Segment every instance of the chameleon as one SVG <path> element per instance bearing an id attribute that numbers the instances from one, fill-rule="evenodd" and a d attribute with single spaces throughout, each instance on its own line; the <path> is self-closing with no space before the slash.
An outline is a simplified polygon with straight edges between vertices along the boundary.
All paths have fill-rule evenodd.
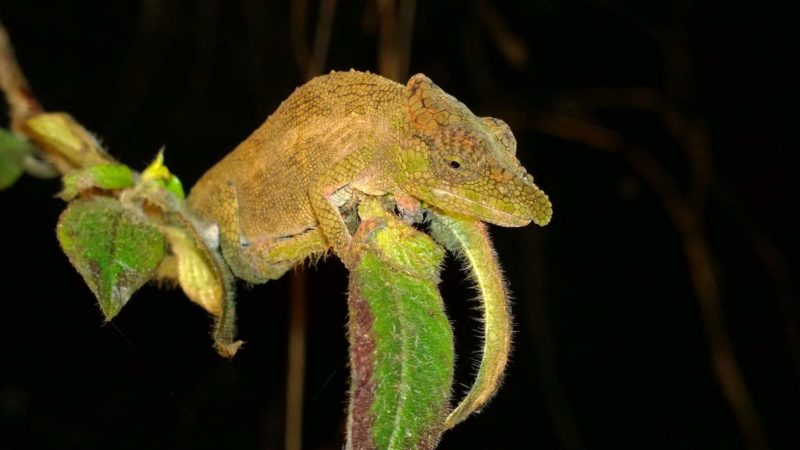
<path id="1" fill-rule="evenodd" d="M 544 227 L 551 219 L 552 207 L 547 195 L 534 184 L 534 179 L 516 158 L 516 141 L 508 125 L 500 119 L 477 116 L 423 74 L 413 75 L 405 85 L 374 74 L 352 70 L 319 76 L 296 89 L 261 126 L 200 178 L 187 197 L 188 206 L 203 223 L 235 276 L 256 284 L 276 279 L 308 257 L 333 251 L 349 269 L 354 262 L 350 246 L 352 238 L 342 211 L 360 195 L 391 195 L 400 209 L 415 210 L 421 204 L 442 213 L 508 227 L 521 227 L 533 222 Z"/>

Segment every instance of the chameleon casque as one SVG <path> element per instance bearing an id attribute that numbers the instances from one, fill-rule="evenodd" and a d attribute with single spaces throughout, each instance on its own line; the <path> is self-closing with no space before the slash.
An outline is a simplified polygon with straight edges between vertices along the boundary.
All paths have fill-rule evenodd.
<path id="1" fill-rule="evenodd" d="M 516 141 L 509 127 L 499 119 L 475 116 L 468 108 L 420 73 L 412 77 L 405 86 L 380 76 L 351 70 L 318 76 L 299 88 L 250 136 L 210 170 L 194 186 L 187 201 L 199 219 L 219 228 L 219 243 L 224 258 L 236 276 L 254 284 L 275 279 L 310 256 L 332 251 L 350 268 L 351 260 L 349 245 L 352 237 L 341 211 L 360 195 L 392 195 L 400 208 L 414 209 L 420 202 L 441 212 L 509 227 L 548 223 L 552 214 L 551 202 L 516 158 Z"/>

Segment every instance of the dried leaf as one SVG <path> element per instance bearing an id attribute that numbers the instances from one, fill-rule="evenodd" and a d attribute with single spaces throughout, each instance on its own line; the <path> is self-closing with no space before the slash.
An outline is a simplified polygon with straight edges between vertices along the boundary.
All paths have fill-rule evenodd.
<path id="1" fill-rule="evenodd" d="M 213 335 L 217 351 L 224 357 L 232 358 L 244 343 L 236 338 L 236 320 L 233 278 L 219 254 L 211 250 L 200 237 L 192 224 L 182 213 L 173 212 L 166 215 L 167 223 L 159 227 L 167 238 L 172 255 L 169 259 L 172 267 L 162 271 L 161 275 L 176 279 L 184 292 L 189 298 L 214 316 L 215 324 Z"/>
<path id="2" fill-rule="evenodd" d="M 23 124 L 23 131 L 37 146 L 49 154 L 49 160 L 63 173 L 69 173 L 75 170 L 101 164 L 115 163 L 112 159 L 102 148 L 95 137 L 69 115 L 65 113 L 52 112 L 39 114 L 33 117 Z"/>

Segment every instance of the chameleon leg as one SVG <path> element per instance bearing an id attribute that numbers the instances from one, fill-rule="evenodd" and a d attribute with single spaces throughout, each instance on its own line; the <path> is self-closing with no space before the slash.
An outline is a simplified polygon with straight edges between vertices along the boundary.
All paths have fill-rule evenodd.
<path id="1" fill-rule="evenodd" d="M 339 257 L 349 270 L 352 260 L 351 256 L 350 245 L 352 239 L 340 211 L 333 198 L 333 194 L 339 189 L 357 179 L 370 162 L 364 155 L 368 153 L 356 151 L 335 164 L 326 175 L 321 178 L 309 191 L 310 202 L 322 233 L 335 254 Z"/>
<path id="2" fill-rule="evenodd" d="M 239 219 L 239 209 L 235 186 L 228 184 L 219 188 L 219 204 L 226 205 L 219 221 L 220 233 L 220 242 L 223 258 L 237 277 L 249 282 L 258 284 L 279 278 L 288 270 L 301 263 L 310 256 L 324 253 L 327 249 L 327 244 L 321 232 L 315 228 L 296 235 L 283 238 L 249 242 L 243 242 Z"/>
<path id="3" fill-rule="evenodd" d="M 298 264 L 310 257 L 321 255 L 328 250 L 327 242 L 319 228 L 314 228 L 303 233 L 276 241 L 268 253 L 269 259 L 279 261 L 292 261 L 294 265 Z"/>

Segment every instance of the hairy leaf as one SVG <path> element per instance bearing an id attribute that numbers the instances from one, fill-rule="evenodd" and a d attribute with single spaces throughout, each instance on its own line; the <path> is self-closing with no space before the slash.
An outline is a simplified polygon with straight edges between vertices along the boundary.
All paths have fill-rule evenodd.
<path id="1" fill-rule="evenodd" d="M 122 164 L 100 164 L 71 173 L 63 177 L 63 188 L 59 195 L 59 197 L 65 200 L 70 200 L 77 196 L 82 191 L 92 188 L 98 188 L 112 190 L 122 189 L 134 186 L 134 174 L 128 167 Z"/>
<path id="2" fill-rule="evenodd" d="M 437 287 L 444 251 L 428 237 L 396 218 L 384 213 L 371 198 L 363 204 L 360 213 L 364 220 L 354 240 L 357 262 L 350 276 L 349 308 L 350 312 L 349 331 L 351 371 L 352 375 L 348 427 L 348 448 L 368 449 L 373 448 L 385 449 L 434 448 L 444 428 L 444 421 L 448 411 L 453 375 L 454 352 L 452 331 Z"/>
<path id="3" fill-rule="evenodd" d="M 71 202 L 60 218 L 57 228 L 57 235 L 63 250 L 97 298 L 106 320 L 112 319 L 128 301 L 132 294 L 151 278 L 164 256 L 165 250 L 164 238 L 160 231 L 144 221 L 127 209 L 115 198 L 95 197 L 90 199 Z"/>
<path id="4" fill-rule="evenodd" d="M 69 173 L 75 170 L 89 167 L 100 164 L 114 163 L 113 159 L 104 151 L 95 137 L 69 115 L 65 113 L 49 112 L 36 115 L 23 124 L 24 132 L 37 146 L 49 155 L 49 159 L 58 169 L 62 173 Z"/>

